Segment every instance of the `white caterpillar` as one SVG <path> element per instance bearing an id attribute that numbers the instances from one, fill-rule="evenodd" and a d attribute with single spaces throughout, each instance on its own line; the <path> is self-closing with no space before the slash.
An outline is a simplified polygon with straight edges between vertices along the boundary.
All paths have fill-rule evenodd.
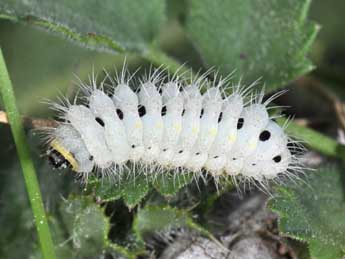
<path id="1" fill-rule="evenodd" d="M 240 175 L 245 178 L 261 182 L 275 178 L 279 175 L 289 175 L 290 171 L 296 169 L 299 163 L 298 156 L 292 153 L 291 141 L 280 126 L 274 122 L 267 112 L 267 105 L 282 92 L 275 95 L 263 102 L 263 93 L 245 100 L 252 86 L 245 88 L 238 85 L 232 87 L 232 94 L 228 96 L 224 95 L 229 89 L 227 80 L 219 80 L 211 85 L 204 75 L 188 82 L 188 84 L 175 78 L 166 82 L 161 78 L 161 73 L 157 70 L 146 79 L 141 81 L 135 93 L 130 86 L 124 71 L 115 79 L 111 79 L 111 97 L 105 93 L 103 81 L 98 88 L 94 76 L 88 86 L 82 84 L 82 89 L 85 94 L 83 104 L 65 102 L 65 105 L 53 105 L 61 114 L 62 122 L 55 128 L 49 130 L 49 159 L 56 168 L 71 167 L 73 171 L 87 175 L 96 169 L 105 174 L 120 174 L 122 169 L 132 164 L 131 171 L 139 168 L 147 174 L 162 173 L 173 170 L 177 174 L 184 172 L 193 172 L 200 175 L 203 169 L 213 177 Z M 202 95 L 200 89 L 205 85 L 209 87 Z"/>

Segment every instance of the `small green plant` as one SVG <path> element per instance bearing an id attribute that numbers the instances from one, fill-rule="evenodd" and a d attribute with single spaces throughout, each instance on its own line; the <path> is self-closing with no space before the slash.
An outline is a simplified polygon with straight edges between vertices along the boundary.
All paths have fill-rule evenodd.
<path id="1" fill-rule="evenodd" d="M 19 110 L 22 114 L 36 100 L 30 94 L 30 89 L 35 89 L 35 95 L 52 98 L 55 94 L 54 88 L 65 89 L 74 68 L 70 60 L 72 56 L 80 60 L 77 73 L 83 80 L 94 64 L 96 69 L 122 66 L 123 56 L 127 57 L 128 68 L 133 70 L 140 66 L 165 66 L 171 74 L 189 73 L 190 69 L 205 71 L 215 66 L 220 75 L 226 76 L 235 70 L 234 80 L 242 79 L 245 84 L 262 77 L 269 95 L 288 84 L 292 84 L 292 89 L 301 88 L 302 81 L 293 82 L 316 68 L 308 57 L 320 26 L 307 18 L 311 0 L 276 1 L 272 0 L 255 1 L 237 0 L 216 1 L 212 0 L 146 0 L 128 1 L 124 0 L 46 1 L 2 0 L 0 4 L 0 22 L 8 20 L 16 24 L 5 23 L 6 26 L 17 26 L 19 32 L 27 38 L 37 34 L 46 43 L 42 49 L 36 39 L 34 55 L 46 59 L 30 68 L 35 73 L 27 73 L 23 67 L 14 73 L 14 90 L 17 89 Z M 18 225 L 8 223 L 8 228 L 16 229 L 17 235 L 5 230 L 0 241 L 0 257 L 9 258 L 23 257 L 40 258 L 73 258 L 99 258 L 104 255 L 114 258 L 136 258 L 162 255 L 164 249 L 182 233 L 188 233 L 210 239 L 221 249 L 226 245 L 218 240 L 223 234 L 212 221 L 212 212 L 222 210 L 218 202 L 229 192 L 237 193 L 232 184 L 224 183 L 219 190 L 211 184 L 206 186 L 201 182 L 193 182 L 193 175 L 178 176 L 170 174 L 150 179 L 141 174 L 134 178 L 123 178 L 117 181 L 90 179 L 85 186 L 74 182 L 70 174 L 53 175 L 50 168 L 37 155 L 38 140 L 30 134 L 25 133 L 4 59 L 0 52 L 0 92 L 17 150 L 22 169 L 40 245 L 31 236 L 33 232 L 32 220 L 24 198 L 24 192 L 13 193 L 4 184 L 2 193 L 13 199 L 11 206 L 0 212 L 9 214 L 0 219 L 6 229 L 6 221 L 15 214 Z M 273 185 L 272 194 L 267 207 L 279 215 L 278 224 L 275 242 L 283 236 L 291 238 L 282 243 L 295 242 L 290 246 L 296 255 L 299 246 L 304 252 L 305 258 L 334 259 L 345 256 L 344 186 L 341 165 L 345 159 L 345 145 L 300 121 L 291 121 L 286 130 L 290 135 L 305 142 L 307 148 L 320 154 L 321 159 L 330 161 L 331 166 L 319 163 L 313 172 L 306 172 L 305 184 L 291 181 L 282 187 Z M 340 97 L 333 97 L 340 91 L 330 83 L 333 87 L 322 87 L 322 93 L 344 110 Z M 60 37 L 46 36 L 30 30 L 30 26 L 41 28 Z M 169 239 L 164 248 L 153 242 L 157 235 Z M 6 178 L 17 191 L 23 189 L 14 176 Z M 24 246 L 23 251 L 9 245 L 6 239 Z M 48 208 L 45 214 L 38 179 Z M 11 51 L 9 45 L 2 44 L 5 55 Z M 224 208 L 224 218 L 237 209 L 233 207 L 231 212 Z M 57 41 L 55 51 L 46 47 Z M 30 111 L 44 109 L 42 103 Z M 79 47 L 68 45 L 67 40 L 77 43 Z M 14 65 L 8 61 L 10 76 Z M 226 222 L 217 222 L 224 230 Z M 278 124 L 284 124 L 285 119 L 278 119 Z M 47 74 L 46 81 L 39 80 Z M 27 135 L 32 145 L 27 145 Z M 55 67 L 50 72 L 46 67 Z M 38 170 L 35 174 L 34 161 Z M 16 46 L 22 42 L 16 39 Z M 18 74 L 31 80 L 24 80 Z"/>

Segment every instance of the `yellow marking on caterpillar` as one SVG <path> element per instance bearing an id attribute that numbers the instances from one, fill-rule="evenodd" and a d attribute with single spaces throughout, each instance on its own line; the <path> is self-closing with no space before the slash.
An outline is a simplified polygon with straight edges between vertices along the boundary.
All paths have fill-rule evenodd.
<path id="1" fill-rule="evenodd" d="M 235 134 L 229 134 L 228 137 L 228 141 L 232 143 L 236 141 L 237 137 Z"/>
<path id="2" fill-rule="evenodd" d="M 193 127 L 192 130 L 193 135 L 194 134 L 198 134 L 199 130 L 197 127 Z"/>
<path id="3" fill-rule="evenodd" d="M 135 128 L 140 129 L 138 128 L 142 128 L 142 123 L 141 122 L 137 122 L 135 125 Z"/>
<path id="4" fill-rule="evenodd" d="M 209 134 L 212 136 L 216 136 L 217 134 L 217 130 L 218 132 L 217 128 L 213 128 L 215 127 L 211 128 L 209 131 Z"/>
<path id="5" fill-rule="evenodd" d="M 257 146 L 257 141 L 252 139 L 252 140 L 249 141 L 249 146 L 250 150 L 255 150 Z"/>
<path id="6" fill-rule="evenodd" d="M 78 162 L 77 162 L 72 154 L 66 149 L 61 145 L 60 144 L 55 138 L 50 144 L 51 147 L 57 151 L 71 164 L 72 168 L 72 170 L 77 172 L 79 168 Z"/>
<path id="7" fill-rule="evenodd" d="M 174 127 L 177 132 L 180 132 L 182 128 L 181 124 L 175 124 Z"/>
<path id="8" fill-rule="evenodd" d="M 156 126 L 156 128 L 160 129 L 163 128 L 163 124 L 161 123 L 157 123 Z"/>

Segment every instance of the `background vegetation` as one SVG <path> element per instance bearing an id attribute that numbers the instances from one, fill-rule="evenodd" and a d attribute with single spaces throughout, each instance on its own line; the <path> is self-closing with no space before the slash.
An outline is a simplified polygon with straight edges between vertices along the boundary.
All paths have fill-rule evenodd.
<path id="1" fill-rule="evenodd" d="M 295 115 L 295 120 L 288 129 L 290 133 L 306 141 L 310 151 L 307 155 L 308 163 L 317 170 L 307 173 L 307 184 L 290 182 L 282 186 L 272 186 L 274 198 L 269 200 L 265 210 L 267 198 L 256 192 L 244 193 L 241 200 L 231 186 L 225 186 L 218 195 L 213 185 L 196 187 L 188 175 L 176 183 L 170 175 L 148 183 L 145 178 L 127 179 L 121 184 L 93 182 L 83 189 L 70 172 L 53 172 L 42 155 L 44 151 L 36 132 L 26 131 L 34 164 L 36 169 L 52 235 L 57 258 L 111 258 L 162 257 L 170 243 L 155 241 L 157 233 L 170 236 L 175 243 L 177 229 L 181 232 L 190 231 L 188 235 L 205 237 L 216 243 L 226 235 L 241 236 L 228 246 L 233 249 L 238 241 L 254 235 L 264 241 L 277 258 L 340 258 L 345 255 L 345 179 L 343 170 L 345 134 L 345 107 L 343 101 L 345 97 L 345 31 L 342 17 L 345 5 L 342 0 L 325 1 L 293 0 L 280 1 L 274 0 L 251 1 L 237 0 L 146 0 L 128 1 L 124 0 L 82 1 L 0 0 L 0 43 L 13 84 L 18 108 L 21 114 L 30 117 L 52 118 L 53 114 L 40 101 L 45 98 L 55 99 L 59 92 L 71 97 L 75 91 L 74 74 L 85 80 L 94 66 L 96 71 L 121 67 L 126 56 L 130 71 L 164 63 L 172 73 L 182 64 L 187 68 L 204 71 L 213 66 L 225 75 L 236 69 L 236 76 L 242 76 L 246 83 L 262 77 L 269 95 L 283 86 L 290 89 L 289 93 L 277 100 L 278 104 L 291 106 L 284 115 Z M 0 124 L 0 221 L 2 228 L 0 239 L 0 258 L 42 258 L 41 252 L 15 145 L 8 125 Z M 249 218 L 240 208 L 254 197 L 263 197 L 255 202 L 266 214 L 260 227 L 248 230 Z M 230 219 L 244 221 L 235 228 Z M 252 218 L 257 219 L 257 209 L 251 209 Z M 272 218 L 273 227 L 269 229 L 267 221 Z M 276 212 L 279 217 L 268 214 L 270 210 Z M 0 105 L 4 111 L 5 95 Z"/>

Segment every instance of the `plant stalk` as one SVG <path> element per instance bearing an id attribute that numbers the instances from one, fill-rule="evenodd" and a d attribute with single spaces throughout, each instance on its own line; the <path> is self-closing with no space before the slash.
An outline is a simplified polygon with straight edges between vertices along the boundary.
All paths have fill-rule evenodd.
<path id="1" fill-rule="evenodd" d="M 29 147 L 26 139 L 21 117 L 20 116 L 16 104 L 14 93 L 2 52 L 0 47 L 0 91 L 7 114 L 8 119 L 11 129 L 21 165 L 26 187 L 30 202 L 39 239 L 42 254 L 44 259 L 56 259 L 54 247 L 45 212 L 38 181 L 31 157 Z"/>
<path id="2" fill-rule="evenodd" d="M 322 154 L 332 157 L 335 157 L 345 161 L 345 145 L 339 143 L 335 140 L 318 132 L 314 130 L 297 124 L 292 121 L 288 125 L 286 129 L 286 133 L 291 136 L 297 139 L 304 141 L 306 145 Z M 277 121 L 282 127 L 285 124 L 286 118 L 278 118 Z"/>

